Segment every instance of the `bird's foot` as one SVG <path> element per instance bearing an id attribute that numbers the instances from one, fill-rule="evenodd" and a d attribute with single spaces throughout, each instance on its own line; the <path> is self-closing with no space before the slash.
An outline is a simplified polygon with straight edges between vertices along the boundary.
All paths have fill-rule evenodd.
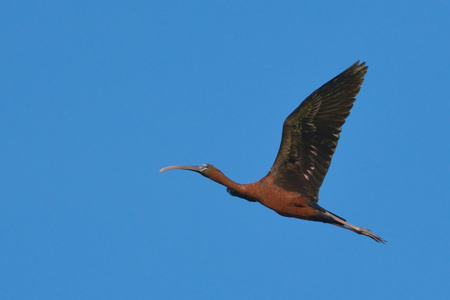
<path id="1" fill-rule="evenodd" d="M 360 234 L 367 236 L 371 238 L 377 242 L 384 243 L 387 241 L 377 235 L 373 233 L 368 229 L 363 228 L 359 227 L 354 228 L 356 229 L 355 231 Z"/>

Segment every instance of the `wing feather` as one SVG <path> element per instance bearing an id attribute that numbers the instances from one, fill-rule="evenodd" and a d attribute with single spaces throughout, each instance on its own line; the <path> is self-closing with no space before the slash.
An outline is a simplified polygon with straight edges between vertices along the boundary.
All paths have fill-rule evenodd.
<path id="1" fill-rule="evenodd" d="M 341 129 L 347 118 L 362 84 L 367 70 L 365 64 L 358 61 L 343 72 L 319 88 L 303 101 L 298 108 L 293 111 L 284 122 L 281 145 L 275 162 L 270 172 L 274 179 L 274 183 L 287 190 L 298 192 L 314 201 L 318 201 L 318 193 L 328 170 L 340 136 Z"/>

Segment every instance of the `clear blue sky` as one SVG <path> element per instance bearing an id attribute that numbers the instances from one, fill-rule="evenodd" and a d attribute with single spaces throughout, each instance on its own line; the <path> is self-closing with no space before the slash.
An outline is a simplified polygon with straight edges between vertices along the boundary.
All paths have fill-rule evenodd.
<path id="1" fill-rule="evenodd" d="M 0 78 L 0 299 L 399 299 L 444 299 L 448 294 L 450 267 L 449 131 L 450 93 L 450 5 L 448 1 L 376 2 L 356 1 L 81 1 L 60 3 L 52 1 L 6 1 L 0 4 L 1 67 Z M 178 171 L 159 174 L 158 169 L 171 164 L 214 164 L 235 181 L 246 183 L 258 180 L 267 173 L 277 154 L 284 119 L 307 95 L 359 59 L 370 66 L 361 91 L 341 135 L 341 140 L 320 194 L 320 204 L 354 224 L 369 228 L 389 242 L 385 245 L 330 225 L 282 217 L 261 205 L 229 196 L 223 187 L 196 174 Z"/>

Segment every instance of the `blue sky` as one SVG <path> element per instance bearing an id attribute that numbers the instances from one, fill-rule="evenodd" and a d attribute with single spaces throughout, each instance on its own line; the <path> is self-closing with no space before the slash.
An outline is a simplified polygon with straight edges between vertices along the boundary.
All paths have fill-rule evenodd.
<path id="1" fill-rule="evenodd" d="M 449 136 L 450 4 L 446 1 L 379 2 L 343 1 L 98 1 L 56 2 L 6 1 L 0 5 L 1 67 L 0 116 L 0 298 L 5 299 L 325 299 L 444 299 L 448 292 L 450 265 Z M 277 154 L 283 121 L 307 95 L 359 59 L 370 66 L 361 91 L 345 125 L 330 170 L 321 189 L 319 204 L 358 226 L 366 227 L 389 241 L 384 245 L 331 225 L 285 218 L 258 204 L 229 196 L 223 187 L 191 172 L 171 171 L 160 175 L 157 170 L 170 164 L 213 164 L 234 180 L 245 184 L 258 180 L 267 173 Z"/>

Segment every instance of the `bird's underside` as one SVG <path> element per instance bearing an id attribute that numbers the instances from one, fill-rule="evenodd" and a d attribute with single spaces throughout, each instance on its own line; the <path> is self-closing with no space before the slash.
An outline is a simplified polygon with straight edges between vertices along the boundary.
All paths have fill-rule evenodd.
<path id="1" fill-rule="evenodd" d="M 232 196 L 236 196 L 251 201 L 257 201 L 281 215 L 285 217 L 289 217 L 312 221 L 327 223 L 352 231 L 356 233 L 368 236 L 378 242 L 385 243 L 385 240 L 365 228 L 355 226 L 347 222 L 347 220 L 329 211 L 322 207 L 314 200 L 304 196 L 297 192 L 292 191 L 288 191 L 274 183 L 274 178 L 270 173 L 259 181 L 249 184 L 243 186 L 244 189 L 254 191 L 250 197 L 249 193 L 243 194 L 233 189 L 227 188 L 227 190 Z M 208 168 L 214 168 L 212 165 Z"/>
<path id="2" fill-rule="evenodd" d="M 199 166 L 174 166 L 163 168 L 160 172 L 172 169 L 183 169 L 197 172 L 210 179 L 226 186 L 231 195 L 240 197 L 250 201 L 256 201 L 284 216 L 329 223 L 369 237 L 384 244 L 385 240 L 366 229 L 349 224 L 346 220 L 326 210 L 317 204 L 319 197 L 319 191 L 329 167 L 340 137 L 340 133 L 362 84 L 367 70 L 366 64 L 357 62 L 346 70 L 322 86 L 305 99 L 287 118 L 283 125 L 282 138 L 280 148 L 274 163 L 268 174 L 260 181 L 249 184 L 239 184 L 231 180 L 220 171 L 212 165 L 206 164 Z"/>

